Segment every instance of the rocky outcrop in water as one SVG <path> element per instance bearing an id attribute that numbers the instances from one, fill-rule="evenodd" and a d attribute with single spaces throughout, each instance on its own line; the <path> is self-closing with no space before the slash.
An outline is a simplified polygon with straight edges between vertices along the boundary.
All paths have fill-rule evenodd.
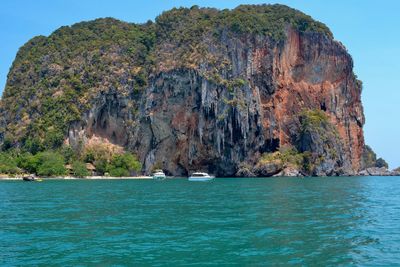
<path id="1" fill-rule="evenodd" d="M 391 171 L 388 169 L 388 165 L 385 160 L 381 158 L 377 158 L 377 156 L 370 146 L 366 145 L 362 154 L 361 161 L 361 168 L 362 170 L 358 172 L 358 175 L 363 176 L 395 176 L 400 175 L 400 171 L 396 169 L 395 169 Z"/>
<path id="2" fill-rule="evenodd" d="M 287 146 L 295 147 L 301 153 L 306 153 L 310 165 L 307 175 L 339 175 L 354 174 L 361 169 L 361 159 L 364 148 L 363 130 L 364 118 L 361 100 L 361 84 L 353 73 L 353 61 L 342 44 L 335 40 L 326 26 L 295 10 L 279 5 L 241 6 L 231 11 L 199 8 L 177 9 L 163 13 L 155 21 L 140 25 L 130 24 L 110 19 L 102 19 L 61 28 L 48 37 L 36 37 L 21 48 L 11 69 L 1 104 L 1 139 L 29 150 L 34 146 L 53 148 L 66 143 L 77 149 L 95 137 L 137 153 L 147 173 L 156 165 L 173 175 L 186 175 L 193 170 L 202 170 L 221 176 L 273 176 L 284 170 L 279 164 L 257 165 L 261 156 Z M 315 128 L 303 129 L 302 120 L 306 111 L 322 112 L 325 120 L 317 123 Z"/>
<path id="3" fill-rule="evenodd" d="M 400 176 L 400 171 L 396 170 L 392 170 L 392 171 L 389 170 L 385 167 L 372 167 L 368 168 L 359 172 L 358 175 L 361 176 Z"/>

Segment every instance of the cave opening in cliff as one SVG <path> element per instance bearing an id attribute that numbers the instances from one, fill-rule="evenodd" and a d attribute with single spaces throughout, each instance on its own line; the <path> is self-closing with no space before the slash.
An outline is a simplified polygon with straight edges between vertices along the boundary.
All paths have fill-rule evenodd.
<path id="1" fill-rule="evenodd" d="M 320 109 L 326 112 L 327 110 L 325 102 L 322 102 L 320 105 Z"/>
<path id="2" fill-rule="evenodd" d="M 126 129 L 122 118 L 118 117 L 119 107 L 115 102 L 111 101 L 104 105 L 94 114 L 94 118 L 91 127 L 90 132 L 96 136 L 101 137 L 106 139 L 110 142 L 117 145 L 125 145 L 127 142 Z"/>
<path id="3" fill-rule="evenodd" d="M 280 139 L 278 138 L 270 138 L 272 139 L 267 139 L 263 145 L 259 148 L 259 152 L 262 153 L 269 153 L 274 152 L 279 150 L 280 144 Z"/>

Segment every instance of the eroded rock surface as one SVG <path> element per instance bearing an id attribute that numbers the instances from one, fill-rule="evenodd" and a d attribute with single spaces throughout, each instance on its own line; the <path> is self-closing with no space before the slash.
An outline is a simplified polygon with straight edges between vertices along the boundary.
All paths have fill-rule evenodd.
<path id="1" fill-rule="evenodd" d="M 393 172 L 384 167 L 370 167 L 372 168 L 368 168 L 359 172 L 358 175 L 363 176 L 393 176 L 398 175 L 398 173 L 393 171 Z"/>

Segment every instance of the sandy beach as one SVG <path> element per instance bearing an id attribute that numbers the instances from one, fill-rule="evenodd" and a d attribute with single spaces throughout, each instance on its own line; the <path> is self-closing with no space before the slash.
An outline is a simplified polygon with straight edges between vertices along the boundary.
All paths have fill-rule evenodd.
<path id="1" fill-rule="evenodd" d="M 149 180 L 153 179 L 152 176 L 139 176 L 121 177 L 101 176 L 97 176 L 79 177 L 67 176 L 64 176 L 60 177 L 36 177 L 36 179 L 53 180 L 104 180 Z M 0 176 L 0 180 L 22 180 L 22 176 L 11 177 L 5 176 Z"/>

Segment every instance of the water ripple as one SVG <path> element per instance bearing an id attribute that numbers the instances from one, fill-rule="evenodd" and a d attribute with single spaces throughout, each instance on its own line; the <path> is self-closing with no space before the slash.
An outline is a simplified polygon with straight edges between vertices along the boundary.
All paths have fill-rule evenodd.
<path id="1" fill-rule="evenodd" d="M 340 177 L 299 179 L 286 178 L 260 179 L 217 179 L 210 183 L 191 183 L 185 180 L 169 180 L 164 182 L 123 180 L 111 181 L 62 180 L 39 183 L 0 182 L 0 265 L 72 265 L 80 266 L 93 265 L 116 266 L 137 265 L 170 266 L 189 265 L 307 265 L 400 265 L 400 177 Z"/>

